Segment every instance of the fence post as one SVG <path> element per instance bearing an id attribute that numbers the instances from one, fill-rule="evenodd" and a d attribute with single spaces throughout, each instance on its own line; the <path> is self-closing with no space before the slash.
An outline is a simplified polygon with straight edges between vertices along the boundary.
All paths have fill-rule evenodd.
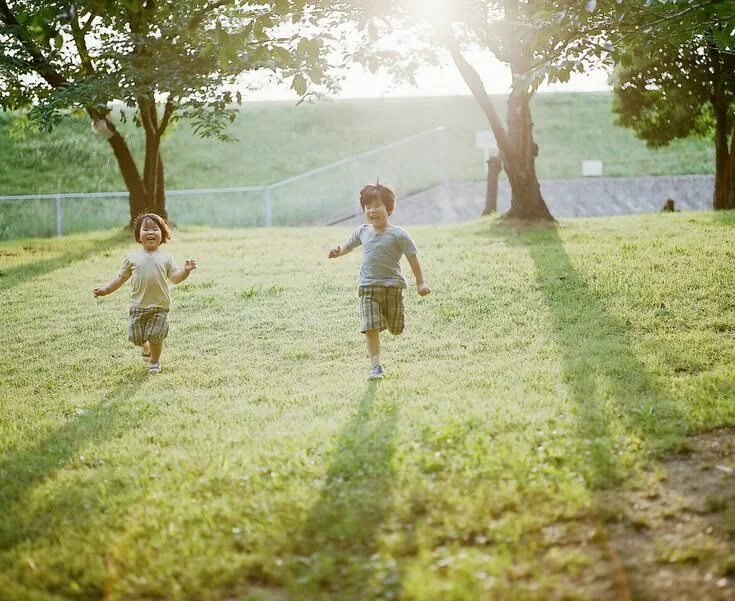
<path id="1" fill-rule="evenodd" d="M 264 223 L 265 227 L 272 227 L 272 206 L 271 202 L 272 198 L 271 189 L 269 186 L 264 188 Z"/>
<path id="2" fill-rule="evenodd" d="M 58 193 L 55 198 L 55 211 L 56 233 L 57 237 L 62 237 L 62 198 Z"/>

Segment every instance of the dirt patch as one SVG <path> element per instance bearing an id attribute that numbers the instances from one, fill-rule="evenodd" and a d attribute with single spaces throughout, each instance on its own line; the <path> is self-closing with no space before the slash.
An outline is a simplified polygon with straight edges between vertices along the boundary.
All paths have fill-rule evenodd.
<path id="1" fill-rule="evenodd" d="M 608 535 L 622 562 L 633 598 L 648 601 L 716 601 L 735 600 L 735 429 L 721 429 L 709 433 L 689 438 L 681 453 L 657 463 L 647 488 L 622 495 L 612 492 L 601 495 L 598 506 L 606 518 Z"/>

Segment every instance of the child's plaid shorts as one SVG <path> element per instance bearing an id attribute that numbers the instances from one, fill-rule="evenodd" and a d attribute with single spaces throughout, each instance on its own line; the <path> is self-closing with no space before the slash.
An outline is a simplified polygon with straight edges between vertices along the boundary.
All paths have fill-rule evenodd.
<path id="1" fill-rule="evenodd" d="M 359 297 L 359 307 L 361 332 L 364 333 L 369 330 L 383 330 L 388 329 L 391 334 L 398 335 L 403 331 L 405 326 L 405 320 L 403 298 L 403 289 L 395 286 L 360 286 L 358 291 Z"/>
<path id="2" fill-rule="evenodd" d="M 134 344 L 141 347 L 145 341 L 155 344 L 161 344 L 168 334 L 169 329 L 168 318 L 168 311 L 159 307 L 140 308 L 136 307 L 130 307 L 128 326 L 128 338 Z"/>

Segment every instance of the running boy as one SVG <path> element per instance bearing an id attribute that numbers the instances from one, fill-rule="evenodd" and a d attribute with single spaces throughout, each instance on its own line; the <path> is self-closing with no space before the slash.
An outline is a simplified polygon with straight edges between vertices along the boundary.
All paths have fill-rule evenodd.
<path id="1" fill-rule="evenodd" d="M 171 239 L 172 233 L 170 228 L 163 218 L 153 213 L 139 215 L 134 224 L 134 239 L 141 244 L 142 249 L 132 252 L 126 257 L 118 274 L 107 286 L 94 288 L 95 297 L 105 296 L 113 293 L 132 277 L 132 292 L 128 326 L 128 338 L 134 344 L 141 347 L 144 357 L 150 357 L 148 370 L 151 375 L 161 372 L 160 359 L 164 340 L 168 333 L 168 314 L 170 307 L 170 292 L 166 279 L 176 284 L 185 280 L 196 267 L 195 261 L 186 260 L 183 268 L 178 268 L 172 256 L 168 253 L 159 250 L 159 246 Z"/>
<path id="2" fill-rule="evenodd" d="M 419 295 L 424 296 L 431 292 L 424 279 L 418 258 L 416 244 L 405 230 L 389 223 L 388 218 L 393 212 L 395 204 L 395 195 L 388 187 L 379 184 L 364 186 L 360 193 L 360 204 L 369 223 L 358 227 L 343 243 L 329 251 L 328 258 L 335 258 L 346 254 L 361 244 L 364 248 L 358 286 L 361 332 L 366 335 L 368 351 L 372 366 L 369 379 L 380 379 L 385 375 L 380 358 L 380 332 L 387 329 L 394 335 L 400 335 L 405 326 L 403 298 L 403 291 L 406 287 L 406 281 L 401 272 L 400 263 L 401 256 L 405 255 L 414 274 Z"/>

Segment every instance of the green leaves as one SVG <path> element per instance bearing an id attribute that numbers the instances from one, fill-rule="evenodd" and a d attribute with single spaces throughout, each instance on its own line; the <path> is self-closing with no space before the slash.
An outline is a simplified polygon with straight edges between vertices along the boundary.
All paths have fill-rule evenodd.
<path id="1" fill-rule="evenodd" d="M 307 89 L 307 82 L 305 78 L 301 74 L 297 74 L 293 79 L 292 86 L 291 86 L 296 92 L 300 96 L 305 96 Z"/>
<path id="2" fill-rule="evenodd" d="M 154 4 L 141 0 L 90 0 L 82 2 L 63 3 L 27 0 L 14 15 L 17 26 L 2 30 L 0 41 L 8 50 L 0 63 L 0 105 L 11 109 L 33 103 L 36 107 L 32 115 L 51 127 L 66 109 L 82 108 L 98 110 L 114 100 L 135 108 L 141 96 L 164 97 L 173 92 L 185 114 L 196 117 L 198 132 L 221 136 L 219 120 L 201 117 L 200 108 L 207 107 L 216 112 L 222 110 L 223 90 L 233 85 L 242 73 L 267 67 L 278 77 L 290 82 L 299 95 L 307 93 L 309 81 L 328 86 L 329 76 L 324 58 L 326 50 L 322 41 L 312 30 L 307 36 L 302 28 L 306 1 L 296 0 L 215 3 L 210 0 L 159 0 Z M 77 47 L 72 28 L 92 23 L 86 36 L 87 47 Z M 309 19 L 317 19 L 332 10 L 327 2 L 310 8 Z M 36 50 L 36 56 L 28 53 L 29 42 Z M 290 29 L 278 29 L 284 22 Z M 242 103 L 242 93 L 238 93 L 237 101 Z"/>

